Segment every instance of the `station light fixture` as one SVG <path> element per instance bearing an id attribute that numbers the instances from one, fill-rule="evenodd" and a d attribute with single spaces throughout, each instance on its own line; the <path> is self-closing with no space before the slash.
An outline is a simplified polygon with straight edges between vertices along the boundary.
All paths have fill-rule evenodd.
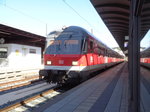
<path id="1" fill-rule="evenodd" d="M 128 46 L 128 42 L 124 42 L 124 47 L 127 47 Z"/>
<path id="2" fill-rule="evenodd" d="M 129 40 L 129 36 L 125 36 L 125 39 L 126 41 Z"/>

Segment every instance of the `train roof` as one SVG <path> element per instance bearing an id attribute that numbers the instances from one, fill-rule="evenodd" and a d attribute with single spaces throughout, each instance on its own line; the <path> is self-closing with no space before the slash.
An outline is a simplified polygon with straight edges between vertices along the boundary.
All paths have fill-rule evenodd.
<path id="1" fill-rule="evenodd" d="M 88 31 L 85 29 L 78 26 L 71 26 L 67 27 L 62 30 L 57 30 L 53 31 L 48 34 L 47 39 L 53 40 L 60 37 L 61 35 L 66 34 L 64 35 L 69 34 L 67 35 L 74 34 L 70 32 L 74 32 L 76 34 L 77 33 L 79 35 L 90 35 L 92 37 L 98 42 L 99 46 L 101 46 L 103 48 L 107 49 L 107 52 L 113 56 L 116 56 L 121 58 L 124 56 L 122 56 L 117 52 L 113 50 L 106 45 L 102 42 L 96 37 Z"/>
<path id="2" fill-rule="evenodd" d="M 62 30 L 55 30 L 51 32 L 47 35 L 47 37 L 45 38 L 50 39 L 55 39 L 56 38 L 61 34 Z"/>
<path id="3" fill-rule="evenodd" d="M 66 28 L 65 27 L 64 32 L 68 32 L 72 31 L 84 34 L 87 34 L 91 36 L 101 44 L 100 46 L 101 46 L 106 49 L 107 49 L 108 52 L 115 56 L 117 56 L 123 58 L 123 56 L 122 56 L 117 52 L 113 50 L 106 45 L 102 42 L 96 37 L 88 31 L 85 29 L 78 26 L 70 26 Z"/>
<path id="4" fill-rule="evenodd" d="M 101 43 L 101 44 L 107 48 L 112 49 L 110 48 L 100 40 L 95 36 L 91 33 L 85 29 L 78 26 L 70 26 L 64 29 L 66 30 L 63 31 L 72 31 L 80 33 L 82 33 L 90 35 L 95 39 Z"/>

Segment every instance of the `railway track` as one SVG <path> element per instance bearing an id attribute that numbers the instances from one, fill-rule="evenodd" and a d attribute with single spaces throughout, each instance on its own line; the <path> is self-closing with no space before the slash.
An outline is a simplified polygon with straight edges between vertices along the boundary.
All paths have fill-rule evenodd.
<path id="1" fill-rule="evenodd" d="M 35 82 L 40 81 L 40 80 L 39 76 L 33 76 L 25 79 L 13 81 L 5 83 L 0 83 L 0 92 L 12 89 L 24 86 L 29 85 Z"/>
<path id="2" fill-rule="evenodd" d="M 48 101 L 49 101 L 55 97 L 56 96 L 62 93 L 63 92 L 67 91 L 69 89 L 65 90 L 62 88 L 58 87 L 54 88 L 53 86 L 54 89 L 51 88 L 51 89 L 44 90 L 44 92 L 39 92 L 39 93 L 38 95 L 38 91 L 36 95 L 34 93 L 34 97 L 33 95 L 29 97 L 22 100 L 20 100 L 14 103 L 11 103 L 9 106 L 9 104 L 4 107 L 3 106 L 0 110 L 0 112 L 22 112 L 26 111 L 30 112 L 30 111 L 32 112 L 32 110 L 47 102 Z M 25 93 L 32 91 L 30 90 L 34 90 L 38 88 L 44 87 L 45 86 L 41 86 L 37 87 L 33 89 L 34 88 L 30 89 L 21 91 L 19 91 L 16 93 L 14 93 L 18 95 L 22 93 L 27 94 Z"/>
<path id="3" fill-rule="evenodd" d="M 21 112 L 28 111 L 32 111 L 32 109 L 37 107 L 42 104 L 56 96 L 60 94 L 62 92 L 57 91 L 59 90 L 57 86 L 56 88 L 45 91 L 36 95 L 26 99 L 18 102 L 14 104 L 8 106 L 4 108 L 0 109 L 0 112 Z"/>

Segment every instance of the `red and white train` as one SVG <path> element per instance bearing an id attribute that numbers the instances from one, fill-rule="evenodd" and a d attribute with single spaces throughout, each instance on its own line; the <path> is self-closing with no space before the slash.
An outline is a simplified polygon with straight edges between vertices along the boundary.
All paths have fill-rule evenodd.
<path id="1" fill-rule="evenodd" d="M 145 50 L 141 52 L 141 60 L 140 58 L 141 65 L 146 67 L 150 69 L 150 47 Z"/>
<path id="2" fill-rule="evenodd" d="M 75 26 L 71 26 L 66 28 L 53 40 L 51 40 L 47 43 L 49 44 L 45 51 L 44 56 L 44 65 L 45 65 L 44 69 L 39 72 L 39 74 L 45 78 L 48 82 L 59 83 L 74 83 L 87 79 L 90 75 L 92 73 L 105 68 L 112 66 L 121 62 L 124 61 L 123 56 L 120 55 L 116 52 L 109 48 L 101 42 L 99 41 L 91 34 L 84 29 L 80 27 Z"/>

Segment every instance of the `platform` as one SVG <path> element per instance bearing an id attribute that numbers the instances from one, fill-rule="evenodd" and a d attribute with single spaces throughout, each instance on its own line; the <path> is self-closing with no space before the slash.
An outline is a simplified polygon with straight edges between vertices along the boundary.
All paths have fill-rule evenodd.
<path id="1" fill-rule="evenodd" d="M 53 112 L 88 112 L 86 111 L 93 112 L 127 112 L 128 110 L 128 74 L 127 65 L 126 63 L 122 63 L 106 71 L 87 81 L 74 88 L 55 98 L 51 101 L 45 104 L 46 105 L 41 105 L 40 108 L 38 108 L 32 111 L 38 112 L 36 111 Z"/>
<path id="2" fill-rule="evenodd" d="M 140 99 L 141 103 L 140 101 L 141 105 L 141 112 L 150 112 L 150 70 L 146 69 L 142 67 L 141 68 L 141 77 L 140 75 L 141 79 L 140 87 L 141 91 L 140 89 L 141 93 L 140 91 L 141 101 Z"/>

